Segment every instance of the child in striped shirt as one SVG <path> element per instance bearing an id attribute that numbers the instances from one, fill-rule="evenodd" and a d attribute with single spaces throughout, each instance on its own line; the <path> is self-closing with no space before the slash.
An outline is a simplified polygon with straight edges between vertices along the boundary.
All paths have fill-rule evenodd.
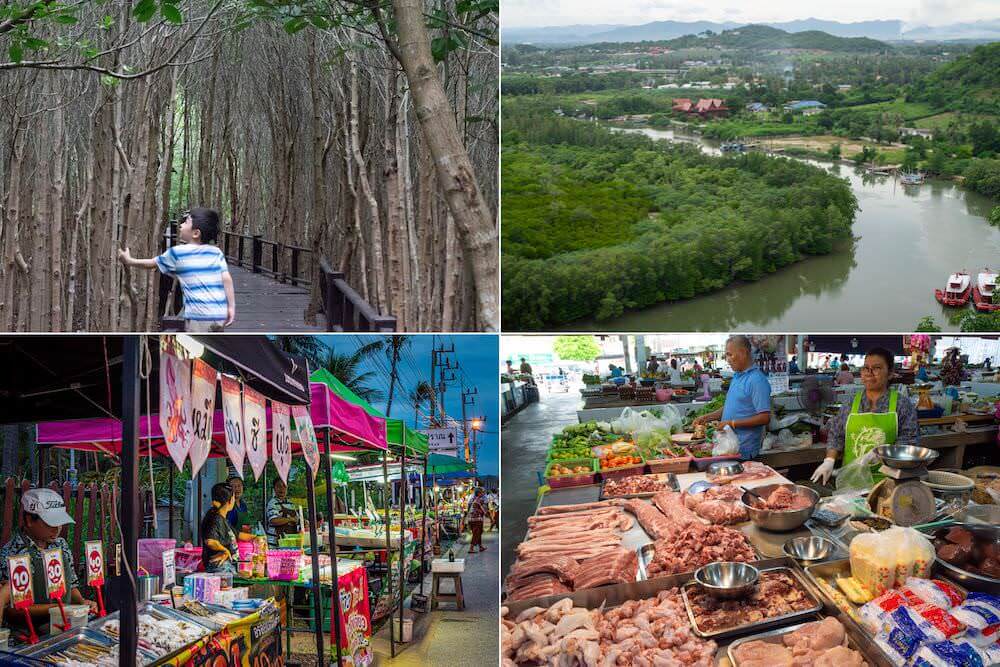
<path id="1" fill-rule="evenodd" d="M 184 309 L 182 314 L 186 322 L 185 331 L 201 333 L 222 331 L 235 319 L 235 298 L 233 284 L 224 255 L 216 245 L 208 245 L 217 238 L 220 217 L 215 210 L 204 208 L 194 208 L 185 214 L 179 229 L 181 244 L 173 246 L 157 257 L 149 259 L 132 258 L 127 247 L 119 252 L 119 260 L 126 265 L 159 270 L 164 274 L 176 277 L 180 283 L 183 295 Z"/>

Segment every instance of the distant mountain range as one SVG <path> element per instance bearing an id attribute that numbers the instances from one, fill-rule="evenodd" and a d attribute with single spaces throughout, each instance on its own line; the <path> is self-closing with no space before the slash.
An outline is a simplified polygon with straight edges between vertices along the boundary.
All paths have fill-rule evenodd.
<path id="1" fill-rule="evenodd" d="M 535 28 L 502 28 L 502 40 L 506 43 L 559 44 L 564 45 L 611 42 L 663 41 L 710 30 L 716 33 L 746 25 L 746 23 L 701 21 L 690 22 L 676 21 L 657 21 L 636 26 L 592 25 L 581 25 Z M 1000 19 L 952 24 L 938 27 L 920 26 L 905 27 L 905 22 L 898 20 L 887 20 L 846 23 L 811 18 L 802 20 L 761 24 L 789 32 L 820 31 L 839 37 L 863 37 L 886 41 L 909 40 L 1000 40 Z"/>

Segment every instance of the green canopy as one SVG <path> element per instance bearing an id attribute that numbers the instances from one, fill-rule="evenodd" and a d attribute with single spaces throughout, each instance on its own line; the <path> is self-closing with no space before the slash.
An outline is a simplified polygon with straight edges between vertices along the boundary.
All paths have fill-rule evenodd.
<path id="1" fill-rule="evenodd" d="M 439 454 L 432 453 L 428 455 L 427 470 L 429 474 L 445 474 L 455 472 L 472 470 L 474 466 L 460 458 Z"/>
<path id="2" fill-rule="evenodd" d="M 424 455 L 428 453 L 428 447 L 427 436 L 410 428 L 401 420 L 387 418 L 383 413 L 356 394 L 326 369 L 321 368 L 313 372 L 310 377 L 310 381 L 325 384 L 337 395 L 347 401 L 361 407 L 369 414 L 386 420 L 387 436 L 388 443 L 400 448 L 405 446 L 409 452 Z"/>

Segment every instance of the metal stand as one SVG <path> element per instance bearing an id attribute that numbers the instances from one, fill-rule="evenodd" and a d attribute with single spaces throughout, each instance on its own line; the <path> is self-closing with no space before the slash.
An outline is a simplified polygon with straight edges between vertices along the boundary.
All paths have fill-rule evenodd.
<path id="1" fill-rule="evenodd" d="M 125 576 L 120 578 L 122 598 L 120 604 L 120 634 L 119 667 L 130 667 L 134 664 L 138 645 L 137 592 L 134 578 L 137 568 L 137 542 L 139 535 L 140 509 L 136 501 L 138 490 L 138 464 L 137 445 L 139 433 L 139 356 L 140 336 L 123 336 L 122 392 L 122 420 L 121 481 L 122 501 L 119 506 L 119 523 L 122 532 L 121 555 L 124 562 Z"/>
<path id="2" fill-rule="evenodd" d="M 330 428 L 325 428 L 325 451 L 323 455 L 323 463 L 326 485 L 326 496 L 330 523 L 329 524 L 331 564 L 332 570 L 332 600 L 331 605 L 333 630 L 332 634 L 334 639 L 338 667 L 343 667 L 342 651 L 341 644 L 342 643 L 340 613 L 339 579 L 337 565 L 336 527 L 335 522 L 336 509 L 335 505 L 330 457 Z"/>

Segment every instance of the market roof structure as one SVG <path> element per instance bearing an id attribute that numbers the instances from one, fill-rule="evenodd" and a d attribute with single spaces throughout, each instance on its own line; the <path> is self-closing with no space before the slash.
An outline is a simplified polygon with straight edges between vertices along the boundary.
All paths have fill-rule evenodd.
<path id="1" fill-rule="evenodd" d="M 428 453 L 428 447 L 427 436 L 409 427 L 401 420 L 388 418 L 386 415 L 359 396 L 326 369 L 321 368 L 314 371 L 310 376 L 310 382 L 324 384 L 337 395 L 347 401 L 363 408 L 368 414 L 385 420 L 386 426 L 386 438 L 389 444 L 399 447 L 405 446 L 410 452 L 421 456 Z"/>

